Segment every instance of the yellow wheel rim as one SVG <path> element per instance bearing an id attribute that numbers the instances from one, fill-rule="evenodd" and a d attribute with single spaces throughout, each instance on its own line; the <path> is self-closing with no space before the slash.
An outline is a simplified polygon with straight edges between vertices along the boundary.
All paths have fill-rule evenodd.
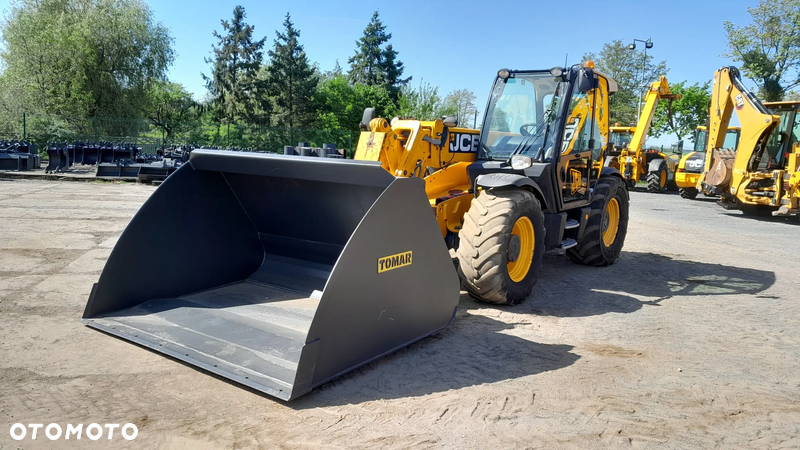
<path id="1" fill-rule="evenodd" d="M 535 240 L 535 232 L 531 220 L 524 216 L 517 220 L 512 229 L 511 241 L 516 241 L 518 238 L 519 251 L 508 251 L 508 257 L 507 268 L 509 276 L 514 283 L 519 282 L 523 280 L 528 273 L 531 267 Z M 516 252 L 516 256 L 511 254 Z"/>
<path id="2" fill-rule="evenodd" d="M 666 171 L 662 171 L 660 175 L 660 185 L 662 188 L 666 185 L 667 179 L 667 175 Z"/>
<path id="3" fill-rule="evenodd" d="M 610 247 L 615 241 L 619 227 L 620 211 L 619 204 L 616 198 L 612 198 L 608 203 L 603 217 L 602 225 L 603 241 L 606 247 Z"/>

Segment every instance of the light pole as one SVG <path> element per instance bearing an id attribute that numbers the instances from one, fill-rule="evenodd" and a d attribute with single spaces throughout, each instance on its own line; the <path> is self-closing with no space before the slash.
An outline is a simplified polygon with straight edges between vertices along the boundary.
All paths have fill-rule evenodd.
<path id="1" fill-rule="evenodd" d="M 646 51 L 654 46 L 650 37 L 646 40 L 634 39 L 632 43 L 627 47 L 631 50 L 636 50 L 636 42 L 641 42 L 645 44 L 643 63 L 642 76 L 641 93 L 638 100 L 638 107 L 637 120 L 641 113 L 641 104 L 645 89 L 645 72 L 647 60 L 646 57 Z"/>

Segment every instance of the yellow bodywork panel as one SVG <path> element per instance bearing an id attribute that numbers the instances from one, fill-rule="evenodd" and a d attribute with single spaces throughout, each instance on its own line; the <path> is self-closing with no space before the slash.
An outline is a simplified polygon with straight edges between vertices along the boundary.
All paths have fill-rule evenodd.
<path id="1" fill-rule="evenodd" d="M 362 131 L 358 142 L 354 159 L 358 160 L 373 161 L 379 161 L 381 156 L 381 152 L 387 133 L 370 131 Z"/>
<path id="2" fill-rule="evenodd" d="M 442 121 L 395 120 L 391 125 L 384 119 L 373 119 L 370 123 L 370 131 L 363 131 L 360 136 L 354 160 L 379 161 L 384 169 L 395 176 L 424 178 L 426 194 L 435 213 L 443 238 L 448 232 L 456 232 L 461 228 L 463 216 L 467 211 L 474 196 L 467 192 L 471 189 L 467 168 L 477 157 L 479 130 L 453 127 L 446 127 Z"/>
<path id="3" fill-rule="evenodd" d="M 437 171 L 425 178 L 425 187 L 431 206 L 435 208 L 437 221 L 443 236 L 447 235 L 447 231 L 457 232 L 463 223 L 463 216 L 468 210 L 474 196 L 468 192 L 471 187 L 467 169 L 470 163 L 460 162 Z"/>
<path id="4" fill-rule="evenodd" d="M 384 119 L 374 119 L 369 123 L 370 131 L 363 131 L 360 136 L 354 159 L 359 160 L 380 161 L 383 168 L 395 176 L 402 177 L 425 177 L 429 168 L 436 170 L 461 162 L 474 162 L 477 157 L 479 130 L 453 127 L 448 128 L 442 121 L 395 120 L 391 125 Z"/>
<path id="5" fill-rule="evenodd" d="M 475 197 L 470 194 L 464 194 L 441 201 L 438 205 L 435 205 L 436 211 L 436 219 L 443 237 L 446 236 L 448 231 L 456 233 L 460 230 L 463 224 L 463 217 L 468 211 L 472 201 Z"/>

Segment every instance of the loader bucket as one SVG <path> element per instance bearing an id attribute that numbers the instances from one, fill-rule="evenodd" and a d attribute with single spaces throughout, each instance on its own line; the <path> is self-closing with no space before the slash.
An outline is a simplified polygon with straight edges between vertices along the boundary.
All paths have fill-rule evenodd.
<path id="1" fill-rule="evenodd" d="M 205 150 L 194 150 L 188 162 L 168 177 L 142 206 L 121 235 L 91 293 L 83 318 L 85 324 L 286 401 L 290 400 L 335 377 L 440 330 L 453 319 L 459 296 L 459 281 L 424 190 L 424 181 L 417 178 L 395 178 L 374 162 Z"/>

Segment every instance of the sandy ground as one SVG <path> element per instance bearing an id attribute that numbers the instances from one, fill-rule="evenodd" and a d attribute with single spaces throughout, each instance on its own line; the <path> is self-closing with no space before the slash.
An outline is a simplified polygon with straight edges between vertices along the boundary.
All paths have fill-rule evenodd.
<path id="1" fill-rule="evenodd" d="M 462 296 L 457 320 L 442 332 L 348 374 L 287 405 L 81 325 L 80 319 L 87 297 L 122 229 L 155 188 L 132 184 L 0 180 L 0 448 L 370 448 L 766 448 L 800 448 L 800 285 L 796 263 L 800 232 L 797 220 L 759 220 L 721 209 L 708 200 L 684 201 L 676 195 L 632 194 L 631 220 L 624 252 L 616 264 L 605 269 L 573 265 L 563 256 L 548 254 L 539 281 L 530 299 L 516 307 L 492 307 Z M 15 423 L 135 423 L 139 429 L 137 440 L 65 441 L 12 441 L 8 430 Z"/>

